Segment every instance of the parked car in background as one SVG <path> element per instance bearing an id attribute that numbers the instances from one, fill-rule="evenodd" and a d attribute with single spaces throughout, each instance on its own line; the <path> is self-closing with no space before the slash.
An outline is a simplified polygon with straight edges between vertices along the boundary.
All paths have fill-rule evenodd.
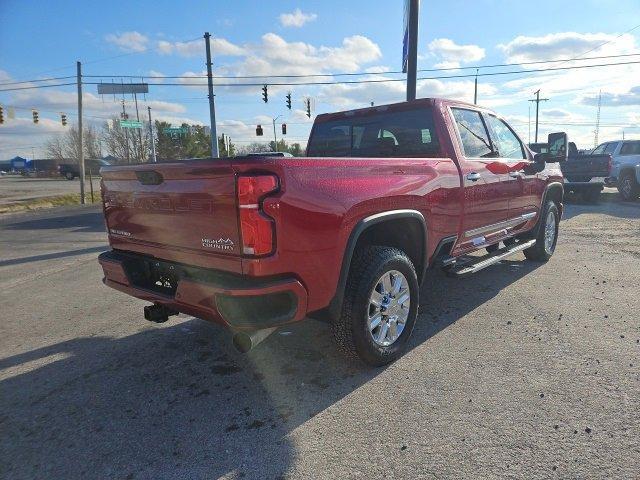
<path id="1" fill-rule="evenodd" d="M 372 365 L 383 365 L 399 357 L 407 349 L 419 306 L 419 286 L 428 268 L 441 267 L 457 277 L 472 274 L 520 251 L 531 261 L 545 262 L 554 254 L 563 207 L 562 175 L 557 163 L 567 160 L 567 134 L 549 134 L 550 153 L 534 155 L 504 119 L 477 105 L 442 99 L 424 99 L 317 116 L 310 135 L 306 158 L 252 156 L 108 167 L 102 169 L 103 207 L 111 250 L 100 255 L 105 285 L 153 303 L 144 308 L 145 319 L 161 323 L 179 311 L 224 325 L 234 331 L 234 346 L 245 352 L 281 325 L 303 320 L 307 316 L 328 320 L 333 326 L 334 337 L 341 350 Z M 484 256 L 466 256 L 477 251 Z"/>
<path id="2" fill-rule="evenodd" d="M 572 192 L 581 195 L 584 201 L 589 202 L 596 202 L 605 184 L 605 180 L 610 174 L 612 163 L 611 155 L 607 154 L 598 154 L 582 153 L 577 148 L 574 142 L 569 142 L 568 158 L 566 162 L 561 163 L 561 170 L 565 180 L 564 185 L 565 192 Z M 538 153 L 546 153 L 548 149 L 547 143 L 535 143 L 529 145 L 532 150 Z"/>
<path id="3" fill-rule="evenodd" d="M 286 152 L 274 152 L 271 151 L 267 152 L 255 152 L 249 153 L 245 156 L 252 157 L 254 157 L 258 156 L 263 157 L 293 157 L 292 153 Z"/>
<path id="4" fill-rule="evenodd" d="M 58 174 L 68 180 L 72 180 L 80 176 L 80 171 L 77 163 L 72 163 L 68 164 L 58 164 Z M 85 174 L 89 174 L 98 175 L 101 167 L 110 166 L 110 163 L 102 159 L 87 159 L 85 162 Z"/>
<path id="5" fill-rule="evenodd" d="M 636 200 L 640 195 L 640 140 L 619 140 L 617 141 L 605 142 L 594 149 L 592 154 L 610 154 L 612 157 L 612 168 L 609 176 L 606 180 L 606 186 L 616 186 L 624 200 Z"/>

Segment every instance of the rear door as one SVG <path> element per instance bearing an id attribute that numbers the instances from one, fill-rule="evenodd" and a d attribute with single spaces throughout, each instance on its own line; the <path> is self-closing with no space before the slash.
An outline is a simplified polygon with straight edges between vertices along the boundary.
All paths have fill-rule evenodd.
<path id="1" fill-rule="evenodd" d="M 504 227 L 504 223 L 507 218 L 509 206 L 509 197 L 504 185 L 508 175 L 496 172 L 491 166 L 495 161 L 495 154 L 485 122 L 479 111 L 458 107 L 451 107 L 451 112 L 457 131 L 458 139 L 463 157 L 460 162 L 463 178 L 464 196 L 463 234 L 457 245 L 459 252 L 479 247 L 490 242 Z"/>

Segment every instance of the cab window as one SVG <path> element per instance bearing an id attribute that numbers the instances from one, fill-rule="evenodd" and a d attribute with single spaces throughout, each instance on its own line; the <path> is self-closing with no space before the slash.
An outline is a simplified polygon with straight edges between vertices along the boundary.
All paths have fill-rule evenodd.
<path id="1" fill-rule="evenodd" d="M 621 146 L 620 155 L 640 155 L 640 141 L 634 141 L 632 142 L 624 142 L 622 148 Z"/>
<path id="2" fill-rule="evenodd" d="M 523 146 L 519 139 L 507 124 L 503 121 L 492 115 L 484 115 L 485 120 L 489 129 L 494 147 L 497 151 L 497 156 L 501 158 L 518 159 L 524 159 L 526 158 Z"/>
<path id="3" fill-rule="evenodd" d="M 613 143 L 608 143 L 604 150 L 604 153 L 607 154 L 613 154 L 617 146 L 617 143 L 615 142 L 611 142 Z"/>
<path id="4" fill-rule="evenodd" d="M 605 147 L 609 144 L 605 143 L 603 143 L 594 149 L 591 153 L 591 154 L 596 155 L 603 154 L 604 152 Z"/>
<path id="5" fill-rule="evenodd" d="M 469 158 L 478 158 L 492 156 L 494 152 L 493 151 L 486 128 L 479 112 L 471 110 L 456 108 L 452 108 L 451 110 L 458 129 L 465 156 Z"/>

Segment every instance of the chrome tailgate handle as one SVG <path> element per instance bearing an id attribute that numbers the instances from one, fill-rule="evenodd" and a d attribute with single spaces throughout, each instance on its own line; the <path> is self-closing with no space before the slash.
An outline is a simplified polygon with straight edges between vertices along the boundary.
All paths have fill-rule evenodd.
<path id="1" fill-rule="evenodd" d="M 476 172 L 472 172 L 467 174 L 466 179 L 474 182 L 479 180 L 481 178 L 481 174 Z"/>

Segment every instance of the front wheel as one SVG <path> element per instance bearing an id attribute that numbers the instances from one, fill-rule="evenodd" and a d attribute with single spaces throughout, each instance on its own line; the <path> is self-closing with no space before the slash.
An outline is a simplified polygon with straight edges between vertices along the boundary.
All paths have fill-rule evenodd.
<path id="1" fill-rule="evenodd" d="M 72 180 L 76 177 L 75 176 L 73 173 L 69 172 L 68 171 L 65 175 L 65 177 L 66 179 L 71 181 Z"/>
<path id="2" fill-rule="evenodd" d="M 415 324 L 418 309 L 419 293 L 417 278 L 414 266 L 405 253 L 395 248 L 378 246 L 367 246 L 357 252 L 351 266 L 345 292 L 341 315 L 333 324 L 333 333 L 340 350 L 350 357 L 358 357 L 368 364 L 374 366 L 381 366 L 393 361 L 403 354 Z"/>
<path id="3" fill-rule="evenodd" d="M 554 252 L 556 246 L 559 228 L 559 223 L 560 219 L 558 209 L 554 202 L 550 201 L 546 203 L 542 213 L 541 222 L 536 237 L 536 241 L 535 245 L 523 251 L 526 258 L 533 261 L 544 262 L 550 259 Z"/>

